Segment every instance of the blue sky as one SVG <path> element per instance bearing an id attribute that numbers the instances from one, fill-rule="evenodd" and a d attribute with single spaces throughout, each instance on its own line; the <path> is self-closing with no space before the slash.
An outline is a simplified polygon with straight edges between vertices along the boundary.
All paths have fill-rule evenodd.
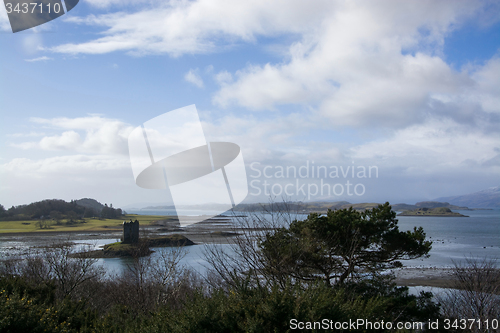
<path id="1" fill-rule="evenodd" d="M 165 191 L 141 189 L 135 185 L 128 158 L 127 137 L 133 128 L 162 113 L 196 103 L 207 139 L 214 141 L 229 141 L 240 145 L 250 180 L 256 180 L 247 201 L 267 201 L 266 194 L 256 195 L 256 186 L 262 189 L 264 178 L 256 178 L 253 169 L 311 165 L 332 167 L 377 166 L 380 175 L 375 178 L 331 178 L 322 180 L 331 184 L 360 183 L 365 189 L 363 195 L 314 195 L 310 200 L 326 200 L 412 202 L 472 192 L 500 184 L 500 5 L 495 1 L 254 1 L 245 3 L 224 1 L 81 0 L 78 6 L 60 19 L 14 35 L 10 30 L 5 9 L 0 8 L 0 110 L 2 118 L 0 140 L 0 203 L 7 207 L 49 198 L 74 199 L 90 197 L 119 207 L 141 202 L 170 203 Z M 284 185 L 297 180 L 272 177 L 267 182 Z M 321 179 L 298 179 L 306 183 L 319 183 Z M 300 192 L 291 199 L 307 199 Z"/>

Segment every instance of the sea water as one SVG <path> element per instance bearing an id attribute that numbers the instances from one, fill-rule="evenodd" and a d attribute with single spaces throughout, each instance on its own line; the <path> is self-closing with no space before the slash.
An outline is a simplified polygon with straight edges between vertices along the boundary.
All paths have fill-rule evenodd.
<path id="1" fill-rule="evenodd" d="M 402 261 L 406 267 L 427 267 L 446 268 L 453 267 L 455 262 L 460 262 L 467 257 L 474 258 L 483 258 L 498 259 L 497 264 L 500 268 L 500 210 L 477 210 L 473 211 L 457 211 L 470 217 L 444 217 L 422 216 L 397 216 L 400 231 L 412 230 L 416 227 L 423 227 L 428 240 L 433 242 L 429 258 L 424 258 Z M 185 266 L 203 274 L 209 265 L 205 258 L 206 245 L 200 244 L 185 247 L 186 254 L 180 263 Z M 116 259 L 101 259 L 102 262 L 112 270 L 116 272 L 123 271 L 125 259 L 118 258 Z M 210 246 L 218 246 L 231 254 L 235 252 L 229 244 L 207 245 Z M 154 251 L 167 251 L 167 248 L 155 248 Z"/>
<path id="2" fill-rule="evenodd" d="M 421 216 L 398 216 L 398 225 L 401 231 L 411 230 L 415 227 L 423 227 L 428 239 L 433 242 L 430 257 L 403 261 L 404 265 L 408 267 L 433 267 L 440 268 L 453 267 L 454 262 L 461 261 L 466 257 L 500 259 L 500 210 L 478 210 L 474 211 L 458 211 L 470 217 L 443 217 Z M 179 264 L 201 273 L 207 272 L 208 263 L 205 259 L 206 244 L 198 244 L 198 245 L 184 247 L 185 255 Z M 111 273 L 120 273 L 131 263 L 130 259 L 122 258 L 105 258 L 98 261 Z M 5 241 L 0 241 L 0 252 L 4 257 L 7 253 L 17 252 L 13 249 L 22 249 L 30 246 L 29 241 L 23 242 L 17 241 L 13 242 Z M 118 240 L 113 238 L 111 239 L 87 240 L 73 241 L 79 245 L 88 244 L 95 248 Z M 230 253 L 234 253 L 230 245 L 224 244 L 208 246 L 218 246 Z M 152 254 L 153 258 L 162 251 L 169 251 L 169 248 L 152 248 L 156 252 Z M 161 211 L 156 211 L 156 215 L 171 215 Z M 194 214 L 203 215 L 202 211 L 193 211 Z M 152 214 L 150 210 L 144 214 Z M 496 263 L 500 268 L 500 262 Z"/>
<path id="3" fill-rule="evenodd" d="M 454 262 L 461 261 L 466 257 L 481 258 L 500 259 L 500 210 L 477 210 L 473 211 L 457 211 L 470 217 L 444 217 L 422 216 L 398 216 L 398 224 L 401 231 L 412 230 L 414 226 L 423 227 L 428 239 L 433 242 L 429 258 L 404 261 L 405 266 L 444 267 L 454 267 Z M 500 268 L 500 263 L 496 263 Z"/>

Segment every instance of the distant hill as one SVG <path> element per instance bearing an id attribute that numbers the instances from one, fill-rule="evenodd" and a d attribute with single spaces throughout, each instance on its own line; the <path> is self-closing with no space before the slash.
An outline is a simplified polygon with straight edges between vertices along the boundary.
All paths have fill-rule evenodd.
<path id="1" fill-rule="evenodd" d="M 430 208 L 428 209 L 443 207 L 455 210 L 468 210 L 469 208 L 465 206 L 459 206 L 453 205 L 447 202 L 435 201 L 421 201 L 423 202 L 418 202 L 414 205 L 408 204 L 397 204 L 391 205 L 393 210 L 398 211 L 413 210 L 421 208 Z"/>
<path id="2" fill-rule="evenodd" d="M 467 206 L 473 208 L 500 208 L 500 186 L 492 187 L 488 189 L 464 195 L 447 197 L 443 197 L 435 199 L 437 201 L 446 201 L 452 204 L 462 206 Z"/>
<path id="3" fill-rule="evenodd" d="M 87 198 L 81 198 L 83 199 L 74 200 L 75 203 L 79 206 L 86 208 L 93 209 L 95 212 L 100 213 L 105 206 L 96 200 L 95 199 Z"/>
<path id="4" fill-rule="evenodd" d="M 356 204 L 346 203 L 338 207 L 335 208 L 338 209 L 347 209 L 351 207 L 356 210 L 361 210 L 363 211 L 367 209 L 371 209 L 377 207 L 381 204 L 379 203 L 360 203 Z"/>
<path id="5" fill-rule="evenodd" d="M 347 209 L 351 207 L 356 210 L 364 211 L 366 209 L 371 209 L 376 207 L 381 203 L 359 203 L 355 204 L 344 201 L 337 202 L 291 202 L 283 203 L 281 202 L 273 203 L 273 210 L 269 204 L 256 203 L 258 204 L 241 204 L 235 207 L 234 211 L 246 211 L 281 210 L 285 209 L 293 212 L 308 213 L 314 212 L 321 213 L 326 213 L 328 209 L 334 210 L 339 209 Z M 404 203 L 391 205 L 392 209 L 396 211 L 408 211 L 423 208 L 433 209 L 442 207 L 457 210 L 467 210 L 467 207 L 452 205 L 448 202 L 426 201 L 419 202 L 414 205 Z"/>
<path id="6" fill-rule="evenodd" d="M 73 200 L 70 202 L 58 199 L 49 199 L 31 203 L 25 205 L 13 206 L 7 210 L 3 209 L 0 212 L 0 220 L 6 221 L 13 220 L 46 219 L 59 219 L 63 218 L 72 219 L 90 217 L 117 218 L 123 215 L 122 209 L 109 207 L 100 203 L 94 199 L 84 198 L 85 199 Z"/>
<path id="7" fill-rule="evenodd" d="M 335 210 L 343 208 L 353 205 L 346 201 L 332 202 L 322 202 L 285 202 L 263 203 L 241 204 L 237 205 L 234 209 L 234 211 L 246 212 L 261 211 L 287 211 L 299 213 L 325 212 L 329 209 Z M 358 205 L 367 205 L 365 204 L 355 204 Z"/>

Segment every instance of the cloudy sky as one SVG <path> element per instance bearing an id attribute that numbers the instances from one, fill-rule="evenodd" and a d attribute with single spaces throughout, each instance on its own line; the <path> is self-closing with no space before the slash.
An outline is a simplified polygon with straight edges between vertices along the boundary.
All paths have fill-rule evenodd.
<path id="1" fill-rule="evenodd" d="M 134 128 L 167 111 L 196 104 L 207 140 L 237 142 L 245 160 L 250 187 L 248 201 L 266 201 L 264 184 L 291 184 L 292 199 L 367 201 L 413 202 L 444 196 L 464 194 L 500 185 L 500 3 L 496 1 L 307 1 L 283 0 L 229 1 L 81 0 L 77 7 L 57 20 L 13 35 L 4 6 L 0 10 L 0 203 L 7 207 L 55 197 L 66 200 L 90 197 L 119 207 L 144 202 L 171 204 L 168 194 L 161 190 L 147 190 L 135 186 L 128 154 L 127 137 Z M 294 184 L 322 183 L 336 186 L 337 194 L 346 183 L 362 184 L 363 194 L 321 195 L 305 196 Z M 279 177 L 280 168 L 321 166 L 338 171 L 338 177 Z M 370 166 L 378 168 L 378 176 L 358 177 L 357 172 Z M 356 174 L 346 173 L 347 167 L 356 169 Z"/>

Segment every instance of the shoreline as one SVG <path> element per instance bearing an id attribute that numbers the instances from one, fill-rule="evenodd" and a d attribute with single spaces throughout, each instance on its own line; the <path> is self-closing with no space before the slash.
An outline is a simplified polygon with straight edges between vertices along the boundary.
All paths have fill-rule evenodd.
<path id="1" fill-rule="evenodd" d="M 197 245 L 208 244 L 228 244 L 232 243 L 233 236 L 238 235 L 238 230 L 234 230 L 224 219 L 211 221 L 207 221 L 195 227 L 185 229 L 175 228 L 171 223 L 159 223 L 156 225 L 144 226 L 143 232 L 150 237 L 161 237 L 168 234 L 173 235 L 182 235 L 186 237 Z M 31 243 L 35 246 L 43 246 L 43 243 L 47 244 L 58 242 L 95 239 L 120 239 L 123 234 L 121 228 L 110 228 L 107 230 L 68 230 L 64 231 L 50 230 L 38 232 L 21 232 L 0 234 L 0 242 L 20 242 Z M 449 267 L 410 267 L 412 266 L 390 270 L 396 277 L 395 281 L 398 286 L 419 287 L 453 288 L 454 281 L 453 274 L 453 268 Z M 154 231 L 163 227 L 165 232 Z"/>
<path id="2" fill-rule="evenodd" d="M 453 268 L 443 267 L 403 267 L 392 271 L 396 277 L 396 281 L 397 285 L 402 286 L 415 287 L 419 286 L 424 287 L 453 288 L 454 281 L 453 274 Z"/>

